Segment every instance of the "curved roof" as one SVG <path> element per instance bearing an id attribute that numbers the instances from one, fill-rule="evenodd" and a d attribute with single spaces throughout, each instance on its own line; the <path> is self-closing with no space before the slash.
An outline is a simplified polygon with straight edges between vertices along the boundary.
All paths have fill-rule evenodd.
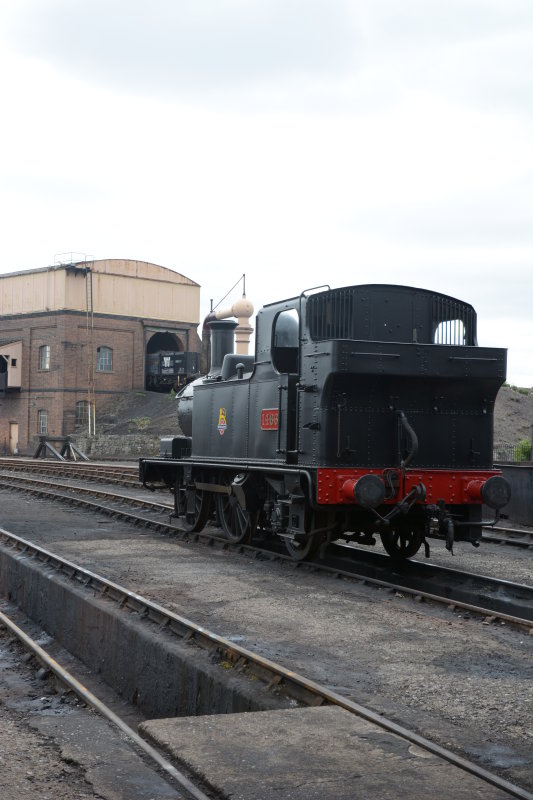
<path id="1" fill-rule="evenodd" d="M 0 315 L 31 314 L 63 310 L 86 311 L 87 303 L 86 278 L 90 276 L 91 295 L 95 313 L 160 320 L 173 320 L 198 325 L 200 285 L 178 272 L 149 262 L 129 259 L 100 259 L 65 263 L 43 268 L 0 275 Z"/>
<path id="2" fill-rule="evenodd" d="M 150 262 L 128 259 L 101 259 L 90 262 L 81 262 L 80 266 L 87 264 L 93 272 L 100 272 L 108 274 L 121 275 L 129 277 L 146 278 L 153 280 L 158 280 L 195 286 L 200 286 L 191 279 L 176 271 Z"/>
<path id="3" fill-rule="evenodd" d="M 172 269 L 150 262 L 131 259 L 90 259 L 86 261 L 76 261 L 69 263 L 64 262 L 49 266 L 0 274 L 0 279 L 32 275 L 38 273 L 75 269 L 83 269 L 87 268 L 94 272 L 134 277 L 142 277 L 154 280 L 159 280 L 195 286 L 200 286 L 196 282 L 184 275 Z"/>

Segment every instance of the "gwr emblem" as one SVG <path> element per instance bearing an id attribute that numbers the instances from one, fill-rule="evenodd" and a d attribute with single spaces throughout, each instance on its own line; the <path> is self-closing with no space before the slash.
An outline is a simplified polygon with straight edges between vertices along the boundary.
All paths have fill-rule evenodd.
<path id="1" fill-rule="evenodd" d="M 219 410 L 219 418 L 217 427 L 221 436 L 224 434 L 227 428 L 226 409 L 221 407 Z"/>

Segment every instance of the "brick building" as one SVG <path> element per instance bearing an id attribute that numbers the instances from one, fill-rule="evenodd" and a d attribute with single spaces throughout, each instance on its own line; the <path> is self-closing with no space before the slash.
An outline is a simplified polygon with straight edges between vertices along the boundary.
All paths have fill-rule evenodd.
<path id="1" fill-rule="evenodd" d="M 142 261 L 109 259 L 75 263 L 0 275 L 0 452 L 32 452 L 39 434 L 62 436 L 72 433 L 76 424 L 86 422 L 90 409 L 101 410 L 116 394 L 145 388 L 147 354 L 162 348 L 199 353 L 200 341 L 196 330 L 199 320 L 200 286 L 185 276 L 166 268 Z"/>

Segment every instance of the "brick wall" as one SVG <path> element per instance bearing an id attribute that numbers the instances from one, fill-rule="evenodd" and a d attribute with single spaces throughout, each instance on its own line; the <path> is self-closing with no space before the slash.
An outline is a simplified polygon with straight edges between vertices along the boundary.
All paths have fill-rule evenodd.
<path id="1" fill-rule="evenodd" d="M 145 344 L 153 333 L 146 330 L 148 326 L 164 330 L 166 325 L 175 329 L 176 321 L 165 322 L 99 315 L 94 314 L 92 331 L 87 329 L 86 316 L 75 312 L 48 313 L 9 318 L 0 316 L 0 340 L 22 340 L 22 363 L 21 390 L 7 393 L 0 401 L 0 450 L 9 443 L 9 422 L 17 422 L 19 427 L 19 451 L 30 452 L 34 449 L 38 434 L 38 410 L 46 411 L 48 416 L 48 432 L 50 436 L 61 436 L 73 433 L 76 419 L 76 404 L 87 399 L 88 371 L 88 356 L 91 341 L 95 368 L 95 402 L 97 415 L 119 392 L 144 389 Z M 112 348 L 112 371 L 96 371 L 96 354 L 99 347 Z M 50 345 L 50 364 L 47 370 L 39 368 L 40 347 Z M 200 341 L 193 326 L 189 326 L 189 349 L 197 352 L 200 348 Z M 188 339 L 185 333 L 181 341 Z"/>

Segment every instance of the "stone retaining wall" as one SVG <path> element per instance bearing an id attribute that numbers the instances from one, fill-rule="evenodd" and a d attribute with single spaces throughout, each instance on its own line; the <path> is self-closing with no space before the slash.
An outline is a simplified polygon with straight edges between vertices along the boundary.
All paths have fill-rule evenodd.
<path id="1" fill-rule="evenodd" d="M 92 436 L 78 434 L 70 438 L 81 451 L 94 460 L 110 458 L 119 459 L 135 459 L 142 456 L 159 456 L 159 436 L 136 433 L 135 434 L 113 435 L 107 434 Z"/>

